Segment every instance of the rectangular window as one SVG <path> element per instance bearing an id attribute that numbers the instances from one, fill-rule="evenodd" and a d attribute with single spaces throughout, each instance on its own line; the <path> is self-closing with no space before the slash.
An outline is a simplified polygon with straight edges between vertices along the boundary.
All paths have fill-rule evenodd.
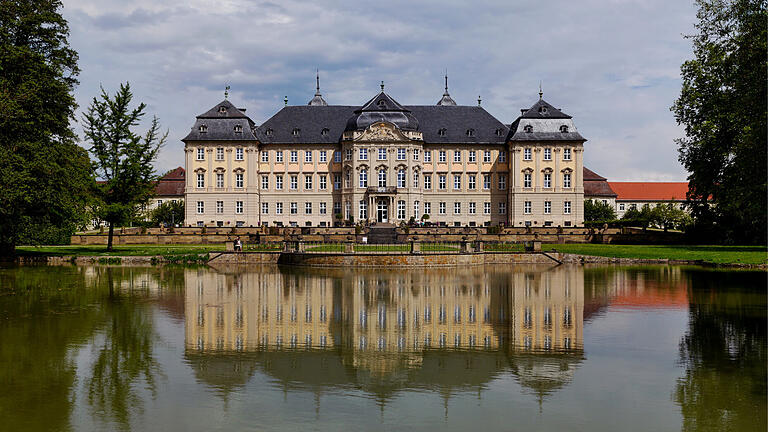
<path id="1" fill-rule="evenodd" d="M 291 175 L 290 178 L 290 188 L 291 190 L 295 190 L 298 189 L 298 177 L 295 175 Z"/>
<path id="2" fill-rule="evenodd" d="M 275 211 L 276 215 L 282 215 L 283 213 L 283 204 L 282 202 L 279 202 L 275 203 Z"/>
<path id="3" fill-rule="evenodd" d="M 483 162 L 486 163 L 490 163 L 491 161 L 491 152 L 490 150 L 486 150 L 484 151 Z"/>
<path id="4" fill-rule="evenodd" d="M 305 163 L 311 163 L 313 160 L 313 155 L 312 151 L 306 151 L 304 152 L 305 156 Z"/>
<path id="5" fill-rule="evenodd" d="M 418 161 L 420 157 L 420 150 L 418 149 L 413 149 L 413 159 L 414 161 Z"/>
<path id="6" fill-rule="evenodd" d="M 569 173 L 564 173 L 563 176 L 563 187 L 566 188 L 570 188 L 571 186 L 571 174 Z"/>
<path id="7" fill-rule="evenodd" d="M 525 201 L 524 204 L 524 214 L 531 214 L 532 210 L 532 206 L 531 201 Z"/>
<path id="8" fill-rule="evenodd" d="M 445 215 L 446 213 L 446 203 L 444 202 L 440 202 L 439 205 L 439 214 L 441 215 Z"/>
<path id="9" fill-rule="evenodd" d="M 298 160 L 298 151 L 290 151 L 290 162 L 292 163 L 296 163 Z"/>
<path id="10" fill-rule="evenodd" d="M 279 150 L 281 151 L 276 151 L 276 162 L 281 163 L 283 162 L 283 151 Z"/>
<path id="11" fill-rule="evenodd" d="M 384 148 L 379 148 L 378 151 L 378 160 L 386 160 L 386 149 Z"/>
<path id="12" fill-rule="evenodd" d="M 428 190 L 431 190 L 431 175 L 425 175 L 424 178 L 424 188 Z"/>
<path id="13" fill-rule="evenodd" d="M 458 215 L 461 214 L 461 203 L 459 202 L 455 202 L 454 205 L 454 214 Z"/>
<path id="14" fill-rule="evenodd" d="M 491 175 L 489 174 L 484 174 L 483 177 L 483 189 L 487 190 L 491 188 Z"/>
<path id="15" fill-rule="evenodd" d="M 236 214 L 243 214 L 243 201 L 236 201 L 235 210 L 236 210 Z"/>
<path id="16" fill-rule="evenodd" d="M 476 161 L 476 153 L 474 150 L 470 150 L 472 151 L 469 151 L 468 160 L 468 162 L 473 163 L 477 162 Z"/>
<path id="17" fill-rule="evenodd" d="M 525 148 L 524 151 L 524 158 L 522 158 L 526 161 L 531 161 L 532 159 L 532 149 L 530 148 Z"/>
<path id="18" fill-rule="evenodd" d="M 431 202 L 425 202 L 424 205 L 424 213 L 427 214 L 431 214 Z"/>
<path id="19" fill-rule="evenodd" d="M 458 163 L 461 162 L 461 151 L 459 150 L 454 150 L 453 153 L 453 158 L 454 162 Z"/>
<path id="20" fill-rule="evenodd" d="M 397 203 L 397 219 L 402 220 L 406 219 L 406 202 L 400 199 Z"/>
<path id="21" fill-rule="evenodd" d="M 205 186 L 205 174 L 203 173 L 197 173 L 197 187 L 200 188 L 204 188 Z"/>
<path id="22" fill-rule="evenodd" d="M 197 201 L 197 214 L 204 214 L 204 202 L 202 201 Z"/>
<path id="23" fill-rule="evenodd" d="M 506 151 L 502 150 L 500 151 L 499 152 L 499 162 L 504 163 L 506 162 Z"/>
<path id="24" fill-rule="evenodd" d="M 222 214 L 224 211 L 224 202 L 222 201 L 217 201 L 216 204 L 216 213 L 218 214 Z"/>
<path id="25" fill-rule="evenodd" d="M 319 189 L 322 190 L 326 190 L 327 188 L 327 176 L 323 174 L 319 176 Z"/>
<path id="26" fill-rule="evenodd" d="M 419 186 L 419 174 L 418 172 L 414 172 L 413 175 L 413 182 L 412 187 L 414 188 L 418 188 Z"/>
<path id="27" fill-rule="evenodd" d="M 334 162 L 336 163 L 340 163 L 341 161 L 341 151 L 334 151 Z"/>
<path id="28" fill-rule="evenodd" d="M 563 151 L 563 160 L 570 161 L 571 159 L 571 149 L 569 148 L 565 148 Z"/>
<path id="29" fill-rule="evenodd" d="M 327 152 L 323 150 L 319 152 L 319 161 L 322 162 L 327 162 Z"/>
<path id="30" fill-rule="evenodd" d="M 311 174 L 307 174 L 309 175 L 305 175 L 305 190 L 311 190 L 313 186 L 313 179 Z"/>
<path id="31" fill-rule="evenodd" d="M 327 214 L 327 209 L 326 204 L 325 202 L 321 202 L 320 204 L 319 202 L 319 212 L 322 216 L 323 215 Z"/>
<path id="32" fill-rule="evenodd" d="M 266 215 L 269 214 L 269 204 L 265 202 L 261 205 L 262 214 Z"/>
<path id="33" fill-rule="evenodd" d="M 532 186 L 532 174 L 530 173 L 524 173 L 524 177 L 523 186 L 525 188 L 531 188 Z"/>
<path id="34" fill-rule="evenodd" d="M 244 177 L 243 173 L 236 173 L 235 176 L 235 187 L 238 188 L 243 188 L 244 184 Z"/>
<path id="35" fill-rule="evenodd" d="M 404 169 L 400 169 L 397 173 L 397 187 L 400 188 L 405 188 L 406 186 L 406 173 Z"/>
<path id="36" fill-rule="evenodd" d="M 430 151 L 425 151 L 424 156 L 424 162 L 431 162 L 432 160 L 432 152 Z"/>
<path id="37" fill-rule="evenodd" d="M 417 200 L 415 201 L 414 202 L 414 217 L 417 221 L 419 218 L 420 204 L 418 200 Z"/>
<path id="38" fill-rule="evenodd" d="M 544 204 L 544 214 L 551 214 L 551 201 L 545 201 Z"/>
<path id="39" fill-rule="evenodd" d="M 262 190 L 266 190 L 269 189 L 269 178 L 267 175 L 263 175 L 261 178 L 261 188 Z"/>
<path id="40" fill-rule="evenodd" d="M 470 202 L 469 205 L 469 214 L 471 215 L 475 215 L 476 213 L 476 203 L 474 202 Z"/>
<path id="41" fill-rule="evenodd" d="M 225 187 L 224 182 L 224 174 L 222 173 L 216 173 L 216 187 L 219 188 L 223 188 Z"/>
<path id="42" fill-rule="evenodd" d="M 489 202 L 484 202 L 483 211 L 484 214 L 486 215 L 490 215 L 491 213 L 491 203 Z"/>
<path id="43" fill-rule="evenodd" d="M 216 149 L 216 160 L 219 161 L 224 160 L 224 148 L 220 147 L 219 147 L 217 148 Z"/>
<path id="44" fill-rule="evenodd" d="M 543 186 L 545 188 L 550 188 L 552 187 L 551 182 L 551 174 L 549 173 L 544 173 Z"/>
<path id="45" fill-rule="evenodd" d="M 241 161 L 244 160 L 244 153 L 243 148 L 236 148 L 235 153 L 235 158 L 237 161 Z"/>
<path id="46" fill-rule="evenodd" d="M 297 214 L 297 209 L 298 207 L 296 202 L 291 202 L 290 205 L 290 214 L 294 215 Z"/>
<path id="47" fill-rule="evenodd" d="M 333 208 L 334 216 L 338 214 L 341 214 L 341 203 L 339 202 L 334 202 L 333 204 Z"/>
<path id="48" fill-rule="evenodd" d="M 261 162 L 265 163 L 269 162 L 269 155 L 268 151 L 264 150 L 262 151 L 261 152 Z"/>
<path id="49" fill-rule="evenodd" d="M 163 200 L 157 200 L 157 205 L 158 207 L 162 205 L 163 204 Z"/>
<path id="50" fill-rule="evenodd" d="M 359 160 L 368 160 L 368 149 L 364 148 L 360 148 L 359 151 Z"/>
<path id="51" fill-rule="evenodd" d="M 506 202 L 500 202 L 499 205 L 499 214 L 503 214 L 502 215 L 506 214 Z"/>
<path id="52" fill-rule="evenodd" d="M 619 210 L 623 211 L 624 209 L 625 211 L 625 204 L 621 203 L 619 205 Z"/>
<path id="53" fill-rule="evenodd" d="M 367 188 L 368 186 L 368 174 L 366 169 L 362 169 L 359 174 L 359 187 L 362 188 Z"/>
<path id="54" fill-rule="evenodd" d="M 341 175 L 339 174 L 334 174 L 334 188 L 335 190 L 339 190 L 341 187 Z"/>
<path id="55" fill-rule="evenodd" d="M 312 203 L 310 202 L 306 202 L 305 205 L 305 214 L 309 215 L 312 214 Z"/>
<path id="56" fill-rule="evenodd" d="M 398 148 L 397 151 L 397 160 L 406 160 L 406 149 L 404 148 Z"/>
<path id="57" fill-rule="evenodd" d="M 197 160 L 200 161 L 204 160 L 205 158 L 205 149 L 203 148 L 197 148 Z"/>
<path id="58" fill-rule="evenodd" d="M 476 186 L 476 177 L 474 174 L 470 174 L 468 177 L 468 188 L 471 190 L 475 190 Z"/>
<path id="59" fill-rule="evenodd" d="M 440 150 L 439 153 L 439 157 L 438 161 L 442 163 L 445 163 L 446 161 L 446 151 L 444 150 Z"/>
<path id="60" fill-rule="evenodd" d="M 367 204 L 366 200 L 360 200 L 359 203 L 359 216 L 358 216 L 360 220 L 364 220 L 368 218 L 367 208 Z"/>
<path id="61" fill-rule="evenodd" d="M 276 178 L 276 190 L 282 190 L 283 188 L 283 176 L 281 175 L 277 175 Z"/>
<path id="62" fill-rule="evenodd" d="M 547 161 L 551 161 L 552 159 L 552 155 L 551 148 L 544 148 L 544 160 Z"/>
<path id="63" fill-rule="evenodd" d="M 446 175 L 440 175 L 438 176 L 439 180 L 439 189 L 444 190 L 446 189 Z"/>
<path id="64" fill-rule="evenodd" d="M 569 201 L 565 201 L 564 204 L 564 214 L 571 214 L 571 202 Z"/>
<path id="65" fill-rule="evenodd" d="M 506 190 L 506 175 L 502 174 L 499 174 L 499 190 Z"/>
<path id="66" fill-rule="evenodd" d="M 459 174 L 454 174 L 454 190 L 460 190 L 461 188 L 461 175 Z"/>
<path id="67" fill-rule="evenodd" d="M 346 149 L 345 152 L 345 160 L 350 161 L 352 160 L 353 156 L 353 150 L 351 149 Z"/>

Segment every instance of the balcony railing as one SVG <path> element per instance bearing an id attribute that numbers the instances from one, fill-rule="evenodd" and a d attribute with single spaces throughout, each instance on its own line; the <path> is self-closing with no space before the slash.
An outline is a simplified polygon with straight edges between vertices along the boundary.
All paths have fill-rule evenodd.
<path id="1" fill-rule="evenodd" d="M 374 193 L 395 194 L 397 189 L 397 188 L 393 186 L 380 187 L 376 186 L 370 186 L 366 189 L 368 193 Z"/>

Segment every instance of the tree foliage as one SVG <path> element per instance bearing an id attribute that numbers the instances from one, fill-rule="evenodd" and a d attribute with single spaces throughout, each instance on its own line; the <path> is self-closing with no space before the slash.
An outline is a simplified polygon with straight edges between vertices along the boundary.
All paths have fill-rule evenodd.
<path id="1" fill-rule="evenodd" d="M 83 117 L 86 140 L 91 144 L 90 151 L 95 158 L 94 167 L 97 176 L 104 180 L 97 185 L 99 202 L 97 207 L 98 217 L 109 224 L 108 250 L 111 250 L 114 226 L 129 220 L 135 213 L 138 206 L 147 202 L 154 194 L 156 176 L 153 165 L 159 151 L 167 137 L 167 132 L 161 136 L 158 118 L 154 116 L 145 135 L 136 134 L 132 129 L 139 124 L 147 105 L 141 103 L 134 109 L 129 108 L 133 97 L 130 88 L 130 84 L 121 84 L 113 98 L 103 88 L 99 97 L 94 97 Z"/>
<path id="2" fill-rule="evenodd" d="M 15 253 L 15 245 L 21 243 L 56 243 L 67 241 L 74 230 L 84 225 L 88 198 L 93 179 L 87 152 L 77 145 L 75 134 L 69 126 L 77 106 L 72 91 L 78 83 L 78 54 L 68 45 L 69 25 L 58 12 L 62 5 L 59 0 L 0 0 L 0 221 L 0 255 L 11 255 Z"/>
<path id="3" fill-rule="evenodd" d="M 768 33 L 766 26 L 768 14 L 765 0 L 697 0 L 698 8 L 697 34 L 689 36 L 693 43 L 694 59 L 684 62 L 681 68 L 682 88 L 679 96 L 672 108 L 678 123 L 685 127 L 685 138 L 678 139 L 679 159 L 689 173 L 689 205 L 699 226 L 708 226 L 711 232 L 720 234 L 722 241 L 735 242 L 764 243 L 766 239 L 767 212 L 766 193 L 766 141 L 767 95 L 766 78 L 768 71 L 766 58 Z"/>
<path id="4" fill-rule="evenodd" d="M 153 210 L 150 217 L 152 223 L 156 226 L 162 224 L 176 224 L 183 225 L 185 214 L 185 205 L 183 201 L 166 201 Z"/>
<path id="5" fill-rule="evenodd" d="M 585 221 L 607 221 L 616 219 L 616 215 L 613 207 L 609 204 L 589 199 L 584 201 L 584 207 Z"/>

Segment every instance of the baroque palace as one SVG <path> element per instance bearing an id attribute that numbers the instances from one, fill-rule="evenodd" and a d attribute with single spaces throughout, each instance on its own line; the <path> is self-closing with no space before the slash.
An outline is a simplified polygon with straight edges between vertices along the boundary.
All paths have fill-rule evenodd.
<path id="1" fill-rule="evenodd" d="M 583 224 L 583 139 L 570 117 L 541 98 L 510 123 L 501 122 L 480 106 L 460 106 L 449 96 L 446 77 L 445 93 L 436 105 L 402 105 L 385 92 L 383 82 L 379 93 L 361 106 L 328 105 L 318 90 L 306 106 L 286 106 L 259 126 L 227 99 L 197 117 L 192 130 L 184 139 L 186 156 L 186 223 L 201 226 L 331 226 L 341 221 L 392 223 L 423 220 L 445 226 L 575 226 Z"/>

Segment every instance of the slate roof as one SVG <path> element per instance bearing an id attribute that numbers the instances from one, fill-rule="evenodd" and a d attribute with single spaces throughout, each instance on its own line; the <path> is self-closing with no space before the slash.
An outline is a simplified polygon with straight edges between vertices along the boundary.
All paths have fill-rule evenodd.
<path id="1" fill-rule="evenodd" d="M 355 111 L 355 116 L 349 119 L 346 126 L 346 130 L 350 131 L 357 130 L 362 130 L 374 123 L 381 121 L 388 122 L 394 124 L 402 130 L 418 130 L 419 122 L 409 109 L 401 105 L 390 96 L 382 91 L 381 92 L 362 106 L 362 107 Z"/>
<path id="2" fill-rule="evenodd" d="M 617 196 L 616 192 L 612 190 L 606 178 L 603 177 L 583 166 L 583 179 L 584 193 L 585 197 L 605 197 L 616 198 Z"/>
<path id="3" fill-rule="evenodd" d="M 477 106 L 453 106 L 419 105 L 417 106 L 406 106 L 420 122 L 419 129 L 422 133 L 424 142 L 429 143 L 482 143 L 505 144 L 509 128 L 481 107 Z M 438 130 L 445 128 L 445 136 L 439 136 Z M 468 129 L 473 129 L 473 136 L 466 135 Z"/>
<path id="4" fill-rule="evenodd" d="M 534 119 L 543 119 L 547 118 L 554 119 L 571 119 L 572 117 L 564 113 L 547 102 L 540 98 L 534 105 L 523 113 L 522 112 L 521 118 Z"/>
<path id="5" fill-rule="evenodd" d="M 282 144 L 286 143 L 307 144 L 338 143 L 346 127 L 347 120 L 351 118 L 358 107 L 333 105 L 319 106 L 302 105 L 300 106 L 288 106 L 284 107 L 255 130 L 256 137 L 263 143 L 269 143 Z M 293 135 L 293 129 L 299 129 L 298 136 Z M 322 134 L 322 129 L 328 129 L 327 135 Z M 271 130 L 271 135 L 267 132 Z"/>
<path id="6" fill-rule="evenodd" d="M 182 197 L 183 199 L 185 188 L 185 170 L 181 167 L 177 167 L 177 168 L 167 173 L 158 179 L 155 186 L 155 195 L 159 197 L 173 196 Z"/>
<path id="7" fill-rule="evenodd" d="M 608 182 L 611 187 L 617 194 L 617 200 L 624 201 L 685 201 L 689 187 L 687 182 Z"/>
<path id="8" fill-rule="evenodd" d="M 254 124 L 252 120 L 242 111 L 234 106 L 232 103 L 225 99 L 206 112 L 196 117 L 196 121 L 188 135 L 182 139 L 183 142 L 192 141 L 219 141 L 223 140 L 232 141 L 239 141 L 243 140 L 252 141 L 256 139 L 252 131 Z M 241 132 L 235 132 L 235 126 L 241 126 Z M 205 133 L 200 131 L 201 125 L 207 128 Z"/>

